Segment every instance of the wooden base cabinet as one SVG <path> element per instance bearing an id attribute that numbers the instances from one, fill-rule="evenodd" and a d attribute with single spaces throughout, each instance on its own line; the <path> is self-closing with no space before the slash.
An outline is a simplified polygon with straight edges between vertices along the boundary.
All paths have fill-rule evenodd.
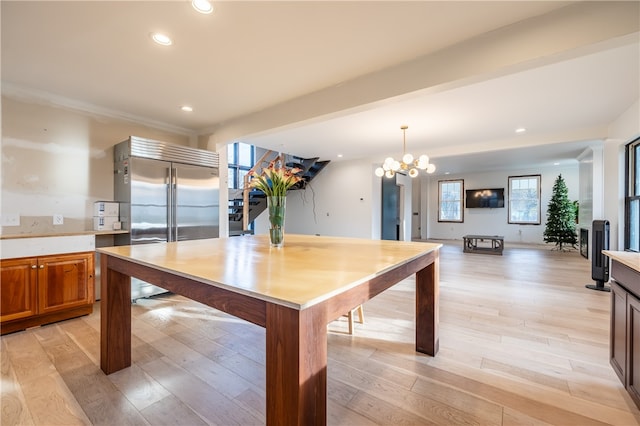
<path id="1" fill-rule="evenodd" d="M 618 262 L 614 259 L 612 263 L 612 279 L 610 283 L 612 293 L 610 343 L 610 363 L 636 405 L 640 408 L 640 273 Z"/>
<path id="2" fill-rule="evenodd" d="M 626 378 L 626 389 L 636 404 L 640 409 L 640 300 L 630 295 L 628 302 L 627 318 L 628 330 L 628 339 L 627 343 L 628 349 L 628 354 Z"/>
<path id="3" fill-rule="evenodd" d="M 89 314 L 93 311 L 95 270 L 94 260 L 95 252 L 71 253 L 70 254 L 43 256 L 30 258 L 10 259 L 0 261 L 0 328 L 2 334 L 25 329 L 31 327 Z"/>
<path id="4" fill-rule="evenodd" d="M 624 383 L 626 375 L 627 349 L 627 306 L 628 292 L 613 280 L 610 283 L 612 297 L 611 314 L 610 343 L 610 363 L 620 380 Z"/>

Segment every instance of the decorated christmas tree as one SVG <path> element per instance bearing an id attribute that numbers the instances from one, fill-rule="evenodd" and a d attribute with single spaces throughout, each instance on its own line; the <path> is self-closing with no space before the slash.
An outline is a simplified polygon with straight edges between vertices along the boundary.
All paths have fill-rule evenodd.
<path id="1" fill-rule="evenodd" d="M 546 227 L 544 233 L 544 241 L 547 243 L 555 243 L 558 250 L 564 250 L 568 244 L 575 249 L 577 242 L 575 216 L 575 207 L 568 197 L 568 190 L 564 180 L 560 173 L 555 182 L 553 188 L 553 194 L 548 206 Z"/>

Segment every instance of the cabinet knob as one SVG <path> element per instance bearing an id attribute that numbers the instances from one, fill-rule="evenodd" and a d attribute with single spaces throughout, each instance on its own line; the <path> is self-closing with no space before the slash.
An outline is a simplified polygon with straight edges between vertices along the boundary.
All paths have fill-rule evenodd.
<path id="1" fill-rule="evenodd" d="M 36 266 L 35 264 L 31 266 L 32 269 L 36 269 L 37 268 L 37 264 Z"/>
<path id="2" fill-rule="evenodd" d="M 40 265 L 39 266 L 40 269 L 44 269 L 44 264 L 42 264 Z"/>

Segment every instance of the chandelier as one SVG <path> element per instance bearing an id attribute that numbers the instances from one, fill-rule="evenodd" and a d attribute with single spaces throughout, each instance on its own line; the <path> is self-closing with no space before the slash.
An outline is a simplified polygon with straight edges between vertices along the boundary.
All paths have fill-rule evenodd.
<path id="1" fill-rule="evenodd" d="M 391 178 L 398 172 L 408 172 L 409 176 L 413 178 L 417 177 L 419 173 L 419 170 L 424 170 L 428 173 L 433 173 L 436 169 L 435 165 L 429 163 L 429 157 L 423 154 L 416 159 L 415 160 L 412 154 L 406 152 L 406 131 L 408 128 L 407 124 L 400 127 L 403 132 L 403 154 L 401 162 L 391 157 L 387 157 L 381 167 L 378 167 L 375 171 L 375 175 L 379 177 L 387 176 L 387 178 Z"/>

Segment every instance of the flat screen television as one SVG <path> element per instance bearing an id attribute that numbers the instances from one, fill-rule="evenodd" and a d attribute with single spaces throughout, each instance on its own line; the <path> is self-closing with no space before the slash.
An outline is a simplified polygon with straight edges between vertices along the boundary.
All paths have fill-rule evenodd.
<path id="1" fill-rule="evenodd" d="M 504 208 L 504 188 L 495 188 L 491 189 L 476 189 L 466 190 L 466 208 Z"/>

